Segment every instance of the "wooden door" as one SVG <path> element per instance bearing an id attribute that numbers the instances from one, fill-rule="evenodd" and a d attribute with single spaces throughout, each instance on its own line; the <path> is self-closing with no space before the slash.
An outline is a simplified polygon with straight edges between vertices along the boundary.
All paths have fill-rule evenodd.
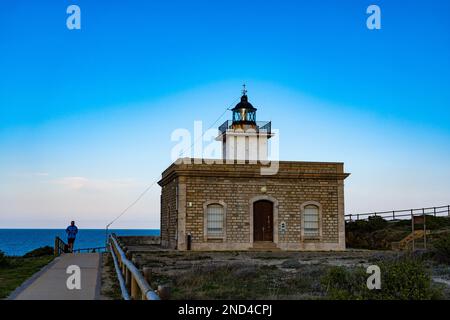
<path id="1" fill-rule="evenodd" d="M 253 225 L 254 241 L 273 241 L 273 203 L 269 201 L 265 200 L 261 200 L 254 203 L 253 212 Z"/>

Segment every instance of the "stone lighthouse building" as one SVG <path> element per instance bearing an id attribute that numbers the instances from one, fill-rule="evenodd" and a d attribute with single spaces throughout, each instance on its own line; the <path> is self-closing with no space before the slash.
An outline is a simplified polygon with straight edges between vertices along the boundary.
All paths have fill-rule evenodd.
<path id="1" fill-rule="evenodd" d="M 250 103 L 245 89 L 240 101 L 232 110 L 232 120 L 220 125 L 217 140 L 222 142 L 223 159 L 215 162 L 184 159 L 169 166 L 163 173 L 159 184 L 162 188 L 161 199 L 161 243 L 163 247 L 181 250 L 345 250 L 344 196 L 344 180 L 349 174 L 344 172 L 344 164 L 337 162 L 326 162 L 276 161 L 275 172 L 264 173 L 271 164 L 268 160 L 268 150 L 269 140 L 273 135 L 270 122 L 256 121 L 256 108 Z"/>

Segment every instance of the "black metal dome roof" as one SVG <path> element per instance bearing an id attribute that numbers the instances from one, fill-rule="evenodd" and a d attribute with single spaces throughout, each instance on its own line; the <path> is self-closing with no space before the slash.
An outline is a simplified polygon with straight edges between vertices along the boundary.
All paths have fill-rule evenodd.
<path id="1" fill-rule="evenodd" d="M 248 98 L 246 94 L 244 94 L 243 96 L 242 94 L 241 101 L 231 110 L 234 111 L 238 109 L 242 109 L 243 108 L 248 109 L 252 111 L 256 111 L 257 110 L 252 104 L 248 102 Z"/>

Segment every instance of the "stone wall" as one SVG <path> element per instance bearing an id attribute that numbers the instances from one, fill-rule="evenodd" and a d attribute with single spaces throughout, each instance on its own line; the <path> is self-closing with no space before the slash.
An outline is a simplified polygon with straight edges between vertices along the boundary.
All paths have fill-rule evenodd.
<path id="1" fill-rule="evenodd" d="M 153 245 L 157 245 L 161 244 L 161 241 L 160 236 L 118 236 L 117 238 L 122 245 L 122 243 L 126 246 L 138 246 Z"/>
<path id="2" fill-rule="evenodd" d="M 274 242 L 278 248 L 286 250 L 345 250 L 344 196 L 343 181 L 348 175 L 343 172 L 343 163 L 296 162 L 280 162 L 278 174 L 267 176 L 261 175 L 261 164 L 187 164 L 173 165 L 166 170 L 160 183 L 163 187 L 161 213 L 161 241 L 163 246 L 182 250 L 186 249 L 186 234 L 192 233 L 192 250 L 246 250 L 253 247 L 253 201 L 265 199 L 274 202 Z M 204 216 L 206 203 L 222 203 L 226 206 L 225 233 L 223 238 L 209 239 L 205 233 Z M 313 203 L 320 207 L 320 236 L 315 238 L 306 238 L 302 231 L 302 205 Z M 178 212 L 172 211 L 168 214 L 168 205 L 175 208 L 177 201 L 175 189 L 178 184 Z M 286 231 L 282 232 L 279 227 L 283 221 L 286 226 Z"/>
<path id="3" fill-rule="evenodd" d="M 161 245 L 166 248 L 176 248 L 177 246 L 177 203 L 177 178 L 174 178 L 162 187 L 161 198 L 161 208 L 160 227 L 160 231 Z"/>

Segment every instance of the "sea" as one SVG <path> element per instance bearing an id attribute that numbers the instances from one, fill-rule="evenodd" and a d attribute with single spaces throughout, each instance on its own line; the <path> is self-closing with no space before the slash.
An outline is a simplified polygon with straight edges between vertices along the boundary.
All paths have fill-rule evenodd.
<path id="1" fill-rule="evenodd" d="M 6 255 L 13 256 L 21 256 L 34 249 L 45 246 L 49 246 L 53 247 L 56 236 L 60 237 L 63 241 L 67 242 L 65 229 L 0 229 L 0 251 L 3 251 Z M 105 246 L 106 234 L 105 229 L 79 229 L 75 245 L 75 249 L 99 247 Z M 111 229 L 107 231 L 109 234 L 114 233 L 118 235 L 129 236 L 138 236 L 159 235 L 160 233 L 159 229 Z"/>

